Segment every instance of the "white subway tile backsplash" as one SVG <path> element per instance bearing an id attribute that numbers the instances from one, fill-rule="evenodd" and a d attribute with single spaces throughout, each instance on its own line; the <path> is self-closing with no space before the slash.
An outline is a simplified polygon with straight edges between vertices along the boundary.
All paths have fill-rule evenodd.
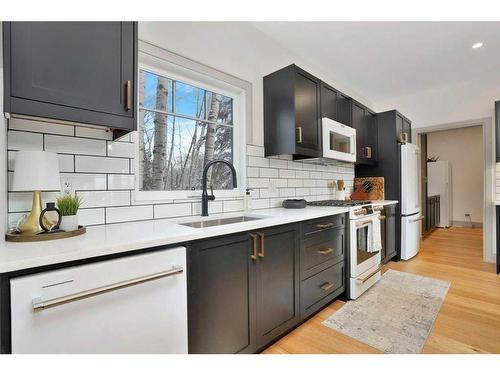
<path id="1" fill-rule="evenodd" d="M 276 159 L 270 159 L 270 167 L 273 168 L 287 168 L 288 163 L 287 162 L 286 160 Z"/>
<path id="2" fill-rule="evenodd" d="M 9 212 L 31 211 L 33 196 L 33 192 L 9 192 L 8 195 L 8 208 Z M 42 192 L 41 196 L 42 198 L 42 208 L 44 208 L 47 202 L 55 202 L 56 198 L 61 194 L 58 192 Z"/>
<path id="3" fill-rule="evenodd" d="M 279 172 L 279 177 L 282 178 L 295 178 L 295 172 L 294 170 L 286 169 L 280 169 Z"/>
<path id="4" fill-rule="evenodd" d="M 248 166 L 263 167 L 269 167 L 269 159 L 258 157 L 252 156 L 248 156 Z"/>
<path id="5" fill-rule="evenodd" d="M 223 204 L 222 200 L 214 201 L 209 201 L 209 214 L 223 213 Z M 201 215 L 201 202 L 195 202 L 197 203 L 192 203 L 192 215 Z"/>
<path id="6" fill-rule="evenodd" d="M 226 212 L 230 212 L 241 211 L 244 209 L 243 200 L 241 199 L 237 200 L 229 200 L 223 201 L 223 211 Z"/>
<path id="7" fill-rule="evenodd" d="M 247 145 L 247 155 L 251 156 L 264 157 L 264 148 L 261 146 L 251 145 Z"/>
<path id="8" fill-rule="evenodd" d="M 106 223 L 114 223 L 134 221 L 145 220 L 149 220 L 153 219 L 153 205 L 148 205 L 146 206 L 139 206 L 117 207 L 110 207 L 106 208 Z"/>
<path id="9" fill-rule="evenodd" d="M 257 167 L 248 167 L 247 170 L 247 177 L 259 177 L 259 168 Z"/>
<path id="10" fill-rule="evenodd" d="M 177 217 L 188 216 L 192 216 L 192 203 L 175 203 L 177 204 L 172 204 L 154 205 L 154 219 L 165 218 Z"/>
<path id="11" fill-rule="evenodd" d="M 135 187 L 135 175 L 129 174 L 125 175 L 113 174 L 109 174 L 107 177 L 107 189 L 112 190 L 133 190 Z"/>
<path id="12" fill-rule="evenodd" d="M 78 217 L 79 225 L 85 225 L 83 226 L 94 225 L 98 225 L 105 224 L 105 208 L 94 208 L 84 209 L 82 208 L 78 210 Z"/>
<path id="13" fill-rule="evenodd" d="M 106 190 L 107 183 L 106 179 L 106 175 L 102 174 L 96 174 L 64 173 L 60 173 L 61 179 L 61 185 L 64 189 L 64 183 L 69 181 L 72 190 Z"/>
<path id="14" fill-rule="evenodd" d="M 7 134 L 7 146 L 9 150 L 43 150 L 43 134 L 20 131 L 9 130 Z"/>
<path id="15" fill-rule="evenodd" d="M 268 199 L 253 199 L 252 202 L 252 209 L 255 210 L 262 209 L 266 209 L 270 207 L 270 200 Z"/>
<path id="16" fill-rule="evenodd" d="M 81 138 L 52 135 L 45 135 L 45 150 L 61 153 L 91 155 L 99 155 L 106 156 L 106 142 L 102 140 Z"/>
<path id="17" fill-rule="evenodd" d="M 107 155 L 110 156 L 121 157 L 134 158 L 135 154 L 135 144 L 131 143 L 119 142 L 109 142 L 108 140 L 107 145 Z"/>
<path id="18" fill-rule="evenodd" d="M 131 204 L 129 191 L 84 191 L 80 192 L 76 192 L 78 197 L 82 198 L 82 208 L 102 207 L 121 206 L 127 206 Z"/>
<path id="19" fill-rule="evenodd" d="M 75 155 L 75 172 L 115 173 L 120 174 L 129 173 L 129 159 L 121 158 L 102 157 L 98 157 Z"/>
<path id="20" fill-rule="evenodd" d="M 113 133 L 111 130 L 107 129 L 103 129 L 102 127 L 96 128 L 85 126 L 76 126 L 75 133 L 76 137 L 82 137 L 99 139 L 104 140 L 112 140 L 113 138 Z"/>
<path id="21" fill-rule="evenodd" d="M 201 206 L 199 198 L 155 201 L 132 201 L 135 185 L 135 174 L 136 164 L 135 155 L 137 139 L 137 132 L 133 132 L 118 140 L 112 141 L 113 134 L 105 129 L 82 126 L 78 124 L 52 124 L 48 121 L 43 121 L 18 119 L 9 123 L 8 150 L 27 149 L 45 149 L 58 152 L 62 181 L 70 181 L 73 189 L 85 201 L 79 214 L 81 225 L 98 225 L 108 223 L 151 219 L 172 218 L 201 214 Z M 347 190 L 351 189 L 355 169 L 351 166 L 324 166 L 294 161 L 290 155 L 283 155 L 264 158 L 264 147 L 254 145 L 247 145 L 247 158 L 246 181 L 238 181 L 244 186 L 252 189 L 253 210 L 282 206 L 282 199 L 304 197 L 309 200 L 332 198 L 332 191 L 326 187 L 328 182 L 342 178 L 346 181 Z M 9 220 L 20 216 L 31 208 L 31 193 L 9 192 Z M 243 199 L 231 197 L 209 202 L 209 214 L 243 210 Z M 13 171 L 16 151 L 8 151 L 8 170 Z M 53 201 L 59 193 L 44 193 L 43 197 Z M 12 173 L 9 173 L 9 183 L 12 179 Z"/>
<path id="22" fill-rule="evenodd" d="M 248 178 L 248 186 L 249 188 L 253 188 L 268 187 L 269 185 L 269 179 L 265 178 Z"/>
<path id="23" fill-rule="evenodd" d="M 18 118 L 12 117 L 8 122 L 9 129 L 14 130 L 23 130 L 33 132 L 51 134 L 57 134 L 61 135 L 74 136 L 74 126 L 70 125 L 53 123 L 46 121 L 39 121 L 32 119 Z"/>
<path id="24" fill-rule="evenodd" d="M 279 173 L 278 174 L 278 169 L 266 168 L 261 168 L 260 167 L 259 172 L 260 177 L 278 177 Z"/>

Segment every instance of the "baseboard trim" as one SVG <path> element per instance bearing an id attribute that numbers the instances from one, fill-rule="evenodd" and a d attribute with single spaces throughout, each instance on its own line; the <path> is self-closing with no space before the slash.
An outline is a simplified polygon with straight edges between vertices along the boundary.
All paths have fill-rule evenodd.
<path id="1" fill-rule="evenodd" d="M 452 226 L 461 227 L 471 227 L 471 222 L 469 221 L 452 221 Z M 476 228 L 483 228 L 483 223 L 481 222 L 472 222 L 473 227 Z"/>

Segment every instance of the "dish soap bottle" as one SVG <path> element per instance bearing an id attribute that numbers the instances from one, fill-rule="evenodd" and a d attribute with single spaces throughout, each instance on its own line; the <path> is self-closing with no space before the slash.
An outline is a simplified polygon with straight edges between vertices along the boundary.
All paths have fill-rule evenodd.
<path id="1" fill-rule="evenodd" d="M 250 194 L 251 189 L 247 188 L 244 197 L 244 211 L 247 212 L 252 211 L 252 201 L 251 192 Z"/>

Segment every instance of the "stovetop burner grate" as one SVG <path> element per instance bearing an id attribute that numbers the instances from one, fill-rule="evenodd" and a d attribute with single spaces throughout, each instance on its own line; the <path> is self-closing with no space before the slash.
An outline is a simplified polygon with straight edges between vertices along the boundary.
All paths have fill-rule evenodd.
<path id="1" fill-rule="evenodd" d="M 363 205 L 370 204 L 371 202 L 372 201 L 364 200 L 322 200 L 318 201 L 315 201 L 307 202 L 307 205 L 312 206 L 328 206 L 347 207 Z"/>

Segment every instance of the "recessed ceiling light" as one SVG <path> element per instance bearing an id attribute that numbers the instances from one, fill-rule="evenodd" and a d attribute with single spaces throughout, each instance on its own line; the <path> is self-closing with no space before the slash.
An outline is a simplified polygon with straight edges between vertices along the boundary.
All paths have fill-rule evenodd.
<path id="1" fill-rule="evenodd" d="M 482 47 L 483 45 L 483 43 L 481 42 L 476 42 L 478 43 L 474 43 L 472 46 L 473 49 L 477 49 Z"/>

